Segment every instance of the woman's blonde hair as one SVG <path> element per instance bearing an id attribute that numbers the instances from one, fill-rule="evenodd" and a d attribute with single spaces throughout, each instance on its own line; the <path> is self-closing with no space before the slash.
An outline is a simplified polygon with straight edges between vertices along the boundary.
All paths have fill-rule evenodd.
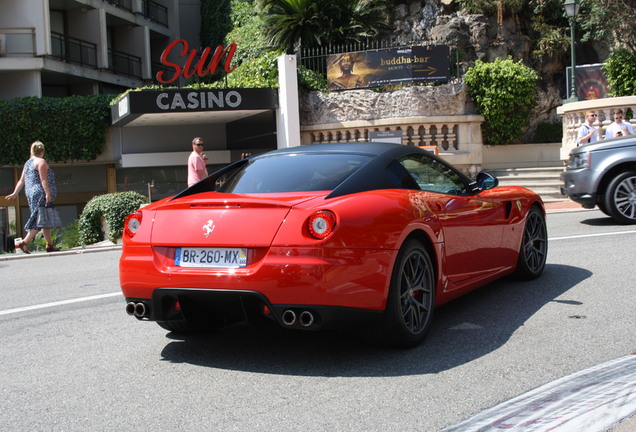
<path id="1" fill-rule="evenodd" d="M 31 148 L 31 156 L 36 156 L 41 157 L 44 153 L 45 148 L 43 143 L 39 141 L 36 141 L 32 143 Z"/>

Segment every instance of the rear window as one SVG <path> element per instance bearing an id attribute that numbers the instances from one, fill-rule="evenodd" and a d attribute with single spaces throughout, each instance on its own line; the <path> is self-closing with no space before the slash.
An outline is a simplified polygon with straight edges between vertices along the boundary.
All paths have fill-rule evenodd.
<path id="1" fill-rule="evenodd" d="M 361 155 L 331 154 L 283 154 L 254 159 L 237 171 L 230 174 L 223 183 L 218 185 L 218 192 L 237 193 L 271 193 L 332 190 L 372 158 Z"/>

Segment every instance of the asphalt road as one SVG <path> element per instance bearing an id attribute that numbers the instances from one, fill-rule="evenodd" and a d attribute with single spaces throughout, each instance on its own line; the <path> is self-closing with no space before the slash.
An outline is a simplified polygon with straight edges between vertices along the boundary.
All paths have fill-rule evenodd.
<path id="1" fill-rule="evenodd" d="M 0 261 L 0 431 L 85 431 L 251 431 L 255 430 L 298 431 L 436 431 L 449 427 L 474 414 L 561 377 L 636 352 L 636 289 L 631 278 L 636 240 L 636 226 L 618 226 L 597 210 L 548 215 L 549 257 L 544 276 L 530 283 L 504 279 L 439 309 L 426 342 L 416 349 L 400 351 L 376 348 L 351 332 L 293 333 L 281 331 L 265 332 L 239 325 L 208 336 L 176 338 L 153 323 L 139 322 L 124 313 L 124 300 L 118 292 L 118 250 L 81 254 L 64 254 Z"/>

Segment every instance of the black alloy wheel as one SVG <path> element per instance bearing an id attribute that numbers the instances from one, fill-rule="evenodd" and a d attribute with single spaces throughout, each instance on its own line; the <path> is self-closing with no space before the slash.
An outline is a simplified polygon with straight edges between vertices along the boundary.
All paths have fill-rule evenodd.
<path id="1" fill-rule="evenodd" d="M 544 269 L 547 258 L 548 243 L 547 232 L 546 219 L 544 214 L 537 206 L 533 206 L 528 213 L 525 226 L 517 263 L 516 276 L 521 279 L 534 279 L 541 275 Z"/>
<path id="2" fill-rule="evenodd" d="M 383 344 L 404 348 L 416 346 L 423 340 L 432 320 L 434 303 L 436 280 L 434 268 L 428 252 L 420 242 L 412 240 L 406 242 L 400 250 L 392 275 L 385 312 L 382 322 L 376 333 Z"/>
<path id="3" fill-rule="evenodd" d="M 636 171 L 629 171 L 621 174 L 616 177 L 609 183 L 605 197 L 605 207 L 609 215 L 618 222 L 624 224 L 636 224 Z"/>

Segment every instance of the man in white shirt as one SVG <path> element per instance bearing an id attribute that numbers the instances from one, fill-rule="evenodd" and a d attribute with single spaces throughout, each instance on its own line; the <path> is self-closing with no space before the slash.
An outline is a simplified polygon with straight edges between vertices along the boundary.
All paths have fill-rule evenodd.
<path id="1" fill-rule="evenodd" d="M 597 114 L 593 110 L 589 110 L 585 112 L 586 118 L 585 123 L 580 127 L 578 131 L 577 142 L 577 146 L 592 143 L 598 141 L 598 129 L 593 126 L 593 125 L 597 118 Z"/>
<path id="2" fill-rule="evenodd" d="M 205 162 L 202 155 L 204 143 L 200 137 L 195 137 L 192 142 L 192 146 L 193 150 L 188 159 L 188 187 L 196 183 L 205 178 L 208 174 Z"/>
<path id="3" fill-rule="evenodd" d="M 634 129 L 630 123 L 623 122 L 623 116 L 624 118 L 623 110 L 619 108 L 614 110 L 614 122 L 609 125 L 606 129 L 605 134 L 605 139 L 610 139 L 616 137 L 625 136 L 634 134 Z"/>

